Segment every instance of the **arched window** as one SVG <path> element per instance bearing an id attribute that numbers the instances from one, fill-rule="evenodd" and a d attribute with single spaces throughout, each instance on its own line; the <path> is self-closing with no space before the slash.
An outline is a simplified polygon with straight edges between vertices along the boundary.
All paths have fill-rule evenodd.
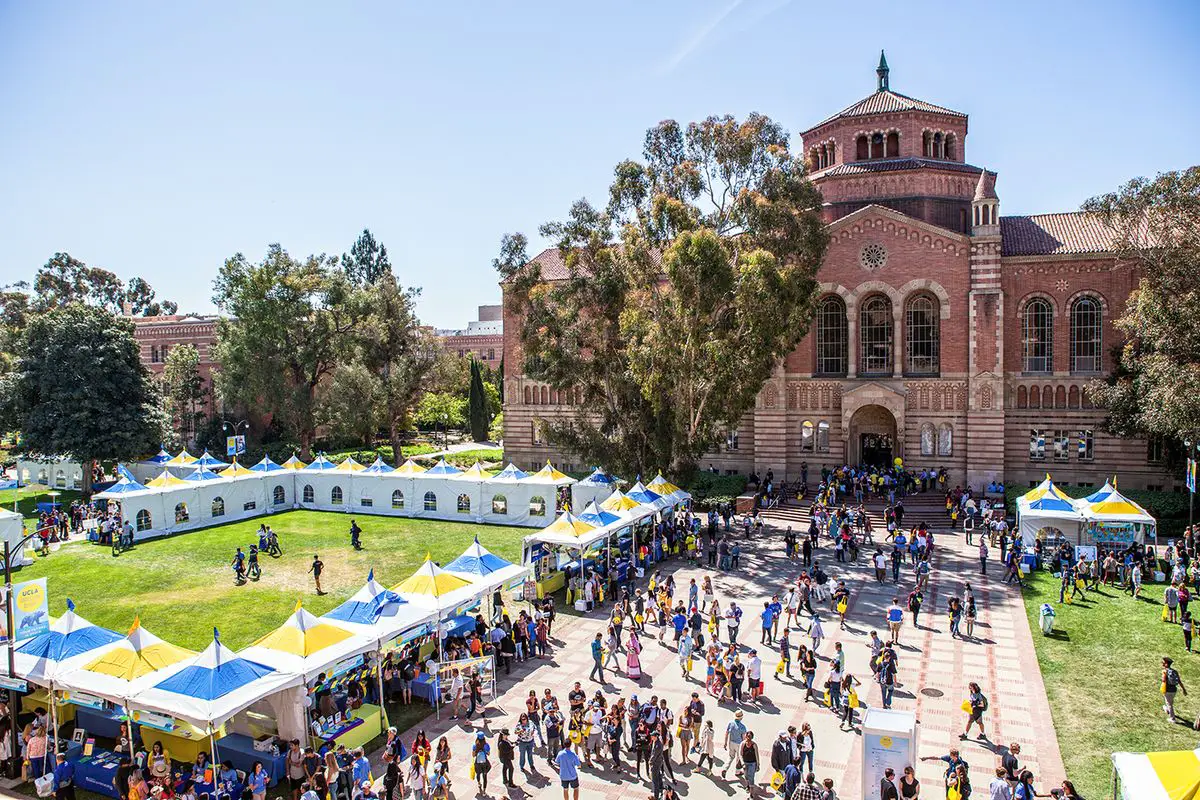
<path id="1" fill-rule="evenodd" d="M 398 489 L 393 491 L 391 499 L 392 509 L 404 509 L 405 505 L 405 500 L 403 492 Z"/>
<path id="2" fill-rule="evenodd" d="M 848 323 L 845 303 L 840 296 L 832 295 L 823 299 L 817 309 L 816 352 L 816 373 L 823 375 L 845 375 L 847 370 L 848 352 Z"/>
<path id="3" fill-rule="evenodd" d="M 1017 390 L 1016 406 L 1020 409 L 1028 408 L 1028 393 L 1025 386 L 1020 386 Z"/>
<path id="4" fill-rule="evenodd" d="M 335 505 L 339 505 L 343 503 L 343 492 L 340 486 L 333 486 L 330 495 L 331 504 Z"/>
<path id="5" fill-rule="evenodd" d="M 815 435 L 813 422 L 809 420 L 805 420 L 802 424 L 801 428 L 800 449 L 803 452 L 812 452 L 814 448 Z"/>
<path id="6" fill-rule="evenodd" d="M 225 515 L 225 502 L 222 497 L 218 496 L 213 498 L 211 505 L 211 517 L 219 517 Z"/>
<path id="7" fill-rule="evenodd" d="M 1067 405 L 1066 394 L 1066 390 L 1064 386 L 1061 385 L 1055 388 L 1055 408 L 1065 409 Z"/>
<path id="8" fill-rule="evenodd" d="M 906 313 L 906 369 L 911 374 L 938 374 L 940 367 L 940 358 L 939 305 L 935 299 L 927 295 L 919 295 L 909 301 Z"/>
<path id="9" fill-rule="evenodd" d="M 47 485 L 48 481 L 48 474 L 45 469 L 41 469 L 38 474 L 38 478 L 37 482 L 42 485 Z"/>
<path id="10" fill-rule="evenodd" d="M 856 160 L 865 160 L 869 158 L 869 154 L 868 137 L 865 135 L 859 135 L 856 140 Z"/>
<path id="11" fill-rule="evenodd" d="M 540 389 L 540 402 L 543 406 L 549 404 L 549 390 L 547 386 L 542 386 Z"/>
<path id="12" fill-rule="evenodd" d="M 938 434 L 938 456 L 948 456 L 952 454 L 953 448 L 953 431 L 952 426 L 948 423 L 944 423 L 939 427 Z"/>
<path id="13" fill-rule="evenodd" d="M 310 484 L 303 487 L 302 499 L 303 498 L 302 502 L 310 504 L 314 503 L 315 496 L 313 488 Z"/>
<path id="14" fill-rule="evenodd" d="M 503 495 L 495 495 L 492 500 L 492 514 L 497 515 L 507 515 L 507 498 Z"/>
<path id="15" fill-rule="evenodd" d="M 829 434 L 830 426 L 827 421 L 819 421 L 817 427 L 817 433 L 816 450 L 819 452 L 828 452 L 830 448 L 829 443 Z"/>
<path id="16" fill-rule="evenodd" d="M 1023 370 L 1028 373 L 1048 373 L 1053 371 L 1053 310 L 1049 301 L 1043 298 L 1034 298 L 1025 306 L 1022 317 Z"/>
<path id="17" fill-rule="evenodd" d="M 1080 388 L 1076 385 L 1072 385 L 1068 392 L 1068 408 L 1073 409 L 1080 409 Z"/>
<path id="18" fill-rule="evenodd" d="M 933 153 L 932 144 L 932 134 L 928 131 L 924 131 L 922 135 L 922 154 L 927 157 L 932 157 Z"/>
<path id="19" fill-rule="evenodd" d="M 922 456 L 931 456 L 935 453 L 936 439 L 936 434 L 934 426 L 930 423 L 925 423 L 921 426 L 920 433 L 920 452 Z"/>
<path id="20" fill-rule="evenodd" d="M 892 325 L 892 307 L 889 297 L 875 294 L 863 303 L 860 313 L 860 372 L 866 375 L 884 375 L 891 374 L 893 370 L 892 355 L 893 338 Z"/>
<path id="21" fill-rule="evenodd" d="M 180 502 L 175 507 L 175 520 L 176 524 L 186 522 L 190 520 L 188 509 L 186 503 Z"/>
<path id="22" fill-rule="evenodd" d="M 893 131 L 887 134 L 886 141 L 886 156 L 890 158 L 899 156 L 899 148 L 900 138 L 898 132 Z"/>
<path id="23" fill-rule="evenodd" d="M 944 144 L 943 136 L 940 132 L 933 135 L 933 158 L 939 158 L 943 157 L 944 152 L 943 148 Z"/>
<path id="24" fill-rule="evenodd" d="M 471 509 L 471 504 L 470 497 L 464 493 L 457 496 L 457 513 L 470 513 Z"/>
<path id="25" fill-rule="evenodd" d="M 530 498 L 529 507 L 529 512 L 530 516 L 539 517 L 544 517 L 546 513 L 546 504 L 544 498 L 541 496 L 534 496 Z"/>
<path id="26" fill-rule="evenodd" d="M 525 386 L 523 390 L 524 400 L 524 404 L 528 405 L 531 404 L 531 389 L 529 386 Z"/>
<path id="27" fill-rule="evenodd" d="M 150 512 L 144 509 L 137 512 L 136 517 L 136 530 L 140 532 L 148 530 L 152 527 L 152 522 Z"/>
<path id="28" fill-rule="evenodd" d="M 424 501 L 424 510 L 436 512 L 437 510 L 437 498 L 435 492 L 429 491 L 424 494 L 423 503 Z"/>
<path id="29" fill-rule="evenodd" d="M 945 141 L 945 158 L 952 160 L 957 160 L 956 136 L 953 134 L 947 134 Z"/>
<path id="30" fill-rule="evenodd" d="M 284 487 L 280 485 L 276 485 L 273 490 L 273 505 L 283 505 L 286 501 L 286 495 Z"/>
<path id="31" fill-rule="evenodd" d="M 1070 313 L 1070 372 L 1098 373 L 1101 369 L 1102 309 L 1100 302 L 1096 298 L 1085 296 L 1078 299 L 1073 303 Z"/>

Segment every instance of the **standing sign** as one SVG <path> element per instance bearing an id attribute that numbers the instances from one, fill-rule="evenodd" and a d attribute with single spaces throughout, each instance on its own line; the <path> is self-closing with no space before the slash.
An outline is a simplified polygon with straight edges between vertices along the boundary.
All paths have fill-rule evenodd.
<path id="1" fill-rule="evenodd" d="M 863 740 L 862 765 L 862 785 L 865 790 L 878 791 L 887 768 L 893 769 L 896 781 L 902 775 L 905 767 L 916 763 L 916 720 L 914 712 L 870 707 L 863 716 L 862 729 Z"/>
<path id="2" fill-rule="evenodd" d="M 231 457 L 239 455 L 245 452 L 246 448 L 244 435 L 228 436 L 226 442 L 226 455 Z"/>
<path id="3" fill-rule="evenodd" d="M 13 589 L 14 606 L 13 611 L 13 623 L 16 629 L 15 640 L 19 642 L 48 632 L 50 627 L 46 583 L 46 578 L 40 578 L 35 580 L 14 584 Z M 10 638 L 7 631 L 2 628 L 4 620 L 0 619 L 0 642 L 8 642 Z"/>

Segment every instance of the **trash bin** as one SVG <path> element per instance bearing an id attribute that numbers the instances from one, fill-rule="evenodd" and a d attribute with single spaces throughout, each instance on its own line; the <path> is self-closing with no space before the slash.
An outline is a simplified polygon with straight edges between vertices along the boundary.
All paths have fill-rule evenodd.
<path id="1" fill-rule="evenodd" d="M 1050 604 L 1046 603 L 1041 606 L 1040 613 L 1040 624 L 1043 635 L 1049 635 L 1053 630 L 1055 621 L 1056 613 Z"/>

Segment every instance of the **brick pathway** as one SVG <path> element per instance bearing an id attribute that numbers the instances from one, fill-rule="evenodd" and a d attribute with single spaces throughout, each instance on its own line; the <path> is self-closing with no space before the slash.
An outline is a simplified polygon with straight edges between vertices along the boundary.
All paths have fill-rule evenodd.
<path id="1" fill-rule="evenodd" d="M 907 620 L 901 638 L 900 686 L 894 695 L 894 708 L 917 710 L 919 757 L 936 757 L 959 745 L 970 766 L 976 794 L 985 794 L 999 757 L 988 742 L 958 742 L 966 718 L 959 707 L 972 680 L 979 682 L 991 705 L 985 719 L 991 743 L 1021 742 L 1023 763 L 1035 772 L 1040 792 L 1058 785 L 1064 770 L 1019 593 L 1001 583 L 999 575 L 980 576 L 975 548 L 966 546 L 962 534 L 935 528 L 937 550 L 919 632 Z M 447 734 L 454 754 L 451 770 L 455 798 L 476 796 L 465 756 L 476 731 L 485 730 L 494 746 L 489 796 L 517 798 L 561 798 L 556 775 L 539 753 L 537 773 L 516 774 L 518 788 L 505 790 L 500 784 L 493 736 L 503 727 L 514 727 L 529 690 L 550 687 L 562 703 L 576 679 L 591 693 L 597 685 L 585 679 L 591 668 L 589 642 L 602 625 L 597 613 L 590 618 L 559 616 L 553 659 L 519 666 L 498 687 L 499 698 L 483 718 L 469 722 L 429 719 L 424 727 L 432 742 Z M 745 723 L 754 732 L 765 762 L 778 729 L 807 722 L 814 727 L 817 779 L 832 778 L 841 799 L 863 798 L 860 782 L 861 736 L 841 731 L 831 711 L 806 702 L 796 684 L 769 678 L 767 700 L 759 705 L 744 703 Z M 816 555 L 834 579 L 844 578 L 852 591 L 845 632 L 823 615 L 827 637 L 820 650 L 825 656 L 833 652 L 833 642 L 842 641 L 849 671 L 864 681 L 863 701 L 869 705 L 880 703 L 879 688 L 870 681 L 868 638 L 872 628 L 887 636 L 882 614 L 894 595 L 904 598 L 913 586 L 909 574 L 902 573 L 900 587 L 877 584 L 863 557 L 859 565 L 836 565 L 831 549 L 825 545 Z M 782 536 L 768 534 L 744 547 L 740 573 L 710 573 L 723 607 L 733 598 L 746 611 L 739 640 L 745 645 L 758 643 L 757 613 L 763 602 L 800 571 L 783 556 Z M 644 702 L 653 694 L 666 698 L 674 712 L 683 706 L 692 691 L 700 690 L 718 733 L 718 759 L 722 733 L 734 710 L 728 705 L 718 708 L 702 687 L 703 670 L 698 665 L 691 683 L 681 680 L 675 650 L 646 638 L 641 682 L 610 674 L 604 689 L 611 696 L 637 694 Z M 951 640 L 944 611 L 947 598 L 971 581 L 979 610 L 975 641 Z M 726 798 L 746 795 L 743 787 L 678 766 L 678 746 L 671 755 L 681 794 L 691 798 Z M 582 797 L 648 797 L 646 782 L 633 789 L 628 771 L 620 775 L 602 766 L 583 772 Z M 920 762 L 916 765 L 926 798 L 940 798 L 943 772 L 940 762 Z M 688 579 L 709 571 L 689 568 L 684 561 L 676 569 L 677 596 L 685 596 Z M 761 649 L 764 675 L 772 676 L 778 654 Z M 905 521 L 916 522 L 923 514 L 932 526 L 942 524 L 945 517 L 911 510 Z M 922 694 L 924 688 L 939 690 L 940 697 Z M 770 769 L 760 769 L 760 780 L 769 780 Z M 828 662 L 817 669 L 820 680 Z M 793 645 L 806 640 L 793 635 Z"/>

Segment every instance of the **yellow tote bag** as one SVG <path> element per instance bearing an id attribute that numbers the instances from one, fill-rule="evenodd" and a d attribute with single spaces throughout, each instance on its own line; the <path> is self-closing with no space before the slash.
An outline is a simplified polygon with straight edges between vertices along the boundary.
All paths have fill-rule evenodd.
<path id="1" fill-rule="evenodd" d="M 961 708 L 964 713 L 972 713 L 972 706 L 969 699 L 962 701 Z"/>
<path id="2" fill-rule="evenodd" d="M 783 785 L 784 781 L 784 777 L 782 773 L 778 771 L 775 771 L 772 776 L 770 783 L 771 788 L 777 792 Z"/>
<path id="3" fill-rule="evenodd" d="M 837 605 L 837 610 L 838 614 L 844 614 L 847 609 L 847 603 L 845 600 L 841 600 Z"/>
<path id="4" fill-rule="evenodd" d="M 1169 613 L 1167 605 L 1163 605 L 1161 613 L 1161 618 L 1164 622 L 1168 620 Z"/>
<path id="5" fill-rule="evenodd" d="M 854 689 L 850 689 L 848 695 L 848 703 L 849 707 L 853 709 L 859 707 L 859 699 L 857 693 Z"/>

